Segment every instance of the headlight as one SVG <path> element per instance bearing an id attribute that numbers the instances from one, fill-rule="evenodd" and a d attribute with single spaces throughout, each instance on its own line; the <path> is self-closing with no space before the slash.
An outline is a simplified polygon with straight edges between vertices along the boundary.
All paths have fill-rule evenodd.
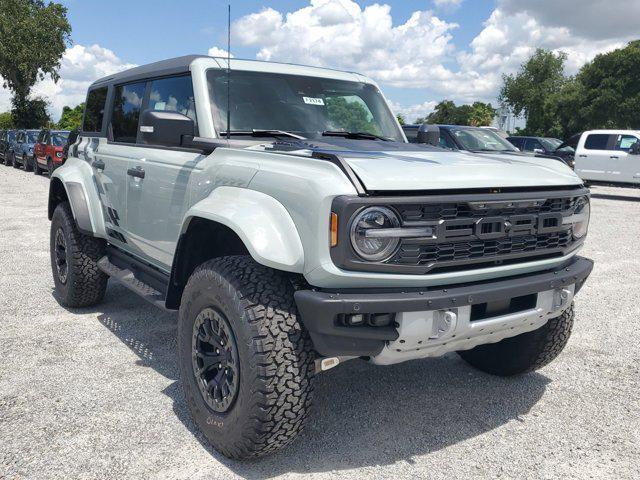
<path id="1" fill-rule="evenodd" d="M 384 235 L 376 235 L 376 230 L 395 228 L 399 227 L 400 221 L 397 214 L 390 209 L 385 207 L 373 206 L 364 209 L 356 215 L 352 222 L 350 230 L 350 236 L 352 245 L 356 253 L 365 260 L 378 262 L 388 259 L 395 251 L 400 241 L 398 237 L 388 237 Z"/>
<path id="2" fill-rule="evenodd" d="M 572 229 L 574 238 L 579 239 L 585 236 L 587 233 L 590 215 L 590 203 L 588 197 L 581 197 L 576 200 L 573 214 L 570 218 L 573 225 Z"/>
<path id="3" fill-rule="evenodd" d="M 62 156 L 62 152 L 55 152 L 55 156 L 58 158 L 61 158 Z"/>

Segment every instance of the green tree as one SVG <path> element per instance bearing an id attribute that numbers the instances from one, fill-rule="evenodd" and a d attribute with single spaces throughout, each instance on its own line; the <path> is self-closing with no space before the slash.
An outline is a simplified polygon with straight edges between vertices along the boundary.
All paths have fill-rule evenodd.
<path id="1" fill-rule="evenodd" d="M 63 130 L 79 130 L 81 127 L 85 105 L 86 104 L 82 103 L 73 108 L 66 106 L 63 107 L 62 114 L 60 120 L 56 123 L 56 128 Z"/>
<path id="2" fill-rule="evenodd" d="M 554 108 L 555 94 L 563 89 L 568 81 L 563 72 L 567 55 L 561 52 L 556 54 L 549 50 L 538 49 L 531 58 L 524 63 L 517 75 L 503 75 L 503 85 L 498 99 L 511 108 L 516 115 L 524 115 L 527 121 L 525 130 L 527 134 L 544 136 L 561 130 Z"/>
<path id="3" fill-rule="evenodd" d="M 583 129 L 600 128 L 635 129 L 640 128 L 640 39 L 629 43 L 625 48 L 598 55 L 590 62 L 582 67 L 576 78 L 581 98 L 573 104 L 579 109 Z"/>
<path id="4" fill-rule="evenodd" d="M 14 125 L 19 128 L 37 129 L 48 126 L 51 121 L 47 112 L 48 103 L 44 99 L 40 98 L 19 100 L 15 95 L 12 100 L 12 109 L 11 113 Z"/>
<path id="5" fill-rule="evenodd" d="M 332 129 L 341 130 L 341 129 L 352 132 L 365 132 L 380 135 L 378 125 L 374 122 L 370 113 L 361 100 L 348 101 L 345 97 L 338 96 L 336 97 L 327 97 L 326 101 L 328 116 L 332 125 Z"/>
<path id="6" fill-rule="evenodd" d="M 471 111 L 468 118 L 468 124 L 472 126 L 487 126 L 491 124 L 496 115 L 496 111 L 491 104 L 484 103 L 480 102 L 474 102 L 471 107 Z"/>
<path id="7" fill-rule="evenodd" d="M 18 126 L 26 126 L 22 124 L 42 113 L 37 111 L 30 113 L 24 110 L 30 106 L 40 108 L 39 100 L 29 101 L 28 96 L 34 84 L 49 75 L 56 83 L 59 77 L 60 60 L 70 40 L 71 27 L 67 19 L 67 9 L 60 4 L 52 2 L 46 3 L 42 0 L 0 0 L 0 76 L 4 79 L 3 87 L 12 90 L 14 98 L 14 111 L 26 117 L 14 118 Z"/>
<path id="8" fill-rule="evenodd" d="M 401 126 L 402 125 L 405 125 L 406 122 L 404 116 L 400 113 L 396 115 L 396 117 Z"/>
<path id="9" fill-rule="evenodd" d="M 14 128 L 13 119 L 11 113 L 12 112 L 4 112 L 0 113 L 0 130 L 5 130 Z"/>

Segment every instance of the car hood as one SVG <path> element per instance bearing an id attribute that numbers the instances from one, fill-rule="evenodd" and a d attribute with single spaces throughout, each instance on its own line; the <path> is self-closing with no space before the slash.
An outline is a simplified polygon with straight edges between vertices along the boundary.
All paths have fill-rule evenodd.
<path id="1" fill-rule="evenodd" d="M 476 153 L 451 150 L 428 146 L 395 142 L 365 141 L 346 141 L 342 139 L 328 139 L 319 142 L 295 141 L 276 142 L 268 146 L 268 150 L 286 150 L 300 154 L 320 154 L 340 157 L 349 165 L 367 190 L 386 191 L 408 191 L 479 188 L 526 187 L 546 187 L 578 185 L 583 182 L 565 163 L 557 159 L 524 155 L 520 153 Z"/>

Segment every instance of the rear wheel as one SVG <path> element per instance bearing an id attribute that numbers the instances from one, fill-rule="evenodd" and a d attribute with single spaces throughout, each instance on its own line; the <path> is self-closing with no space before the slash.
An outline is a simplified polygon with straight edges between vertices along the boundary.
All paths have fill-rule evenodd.
<path id="1" fill-rule="evenodd" d="M 189 280 L 182 297 L 178 328 L 178 348 L 182 382 L 188 405 L 195 422 L 214 448 L 230 458 L 256 457 L 276 451 L 293 440 L 303 427 L 311 402 L 315 369 L 311 340 L 298 317 L 293 295 L 293 287 L 287 278 L 278 272 L 258 264 L 249 257 L 237 256 L 211 260 L 198 267 Z"/>
<path id="2" fill-rule="evenodd" d="M 52 271 L 57 295 L 61 304 L 67 307 L 84 307 L 97 304 L 103 299 L 106 289 L 108 277 L 97 267 L 97 262 L 103 255 L 107 244 L 104 240 L 85 235 L 79 232 L 76 226 L 68 202 L 62 202 L 56 208 L 52 218 L 50 238 L 50 251 Z"/>
<path id="3" fill-rule="evenodd" d="M 43 169 L 40 166 L 38 162 L 36 157 L 33 158 L 33 164 L 34 168 L 33 168 L 35 176 L 36 175 L 40 175 L 43 173 Z"/>
<path id="4" fill-rule="evenodd" d="M 543 326 L 535 330 L 491 344 L 480 345 L 470 350 L 457 352 L 461 357 L 471 365 L 485 372 L 500 376 L 510 376 L 530 372 L 543 367 L 548 364 L 558 356 L 567 343 L 570 336 L 574 320 L 573 304 L 559 316 L 551 319 Z"/>

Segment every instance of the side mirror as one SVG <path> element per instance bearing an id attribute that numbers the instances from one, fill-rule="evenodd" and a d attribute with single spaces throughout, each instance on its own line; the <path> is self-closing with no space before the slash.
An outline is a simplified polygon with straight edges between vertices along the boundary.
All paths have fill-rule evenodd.
<path id="1" fill-rule="evenodd" d="M 440 138 L 440 131 L 438 126 L 428 124 L 424 123 L 420 127 L 417 134 L 417 143 L 428 144 L 434 146 L 439 146 Z"/>
<path id="2" fill-rule="evenodd" d="M 141 117 L 140 131 L 143 144 L 148 144 L 172 147 L 178 147 L 182 145 L 183 140 L 183 136 L 188 136 L 193 137 L 195 133 L 195 123 L 191 118 L 177 112 L 154 110 L 144 110 Z"/>
<path id="3" fill-rule="evenodd" d="M 543 149 L 537 148 L 536 147 L 533 151 L 534 153 L 539 154 L 544 154 L 546 153 Z"/>
<path id="4" fill-rule="evenodd" d="M 640 141 L 637 141 L 637 142 L 632 145 L 631 145 L 629 153 L 635 155 L 640 155 Z"/>

